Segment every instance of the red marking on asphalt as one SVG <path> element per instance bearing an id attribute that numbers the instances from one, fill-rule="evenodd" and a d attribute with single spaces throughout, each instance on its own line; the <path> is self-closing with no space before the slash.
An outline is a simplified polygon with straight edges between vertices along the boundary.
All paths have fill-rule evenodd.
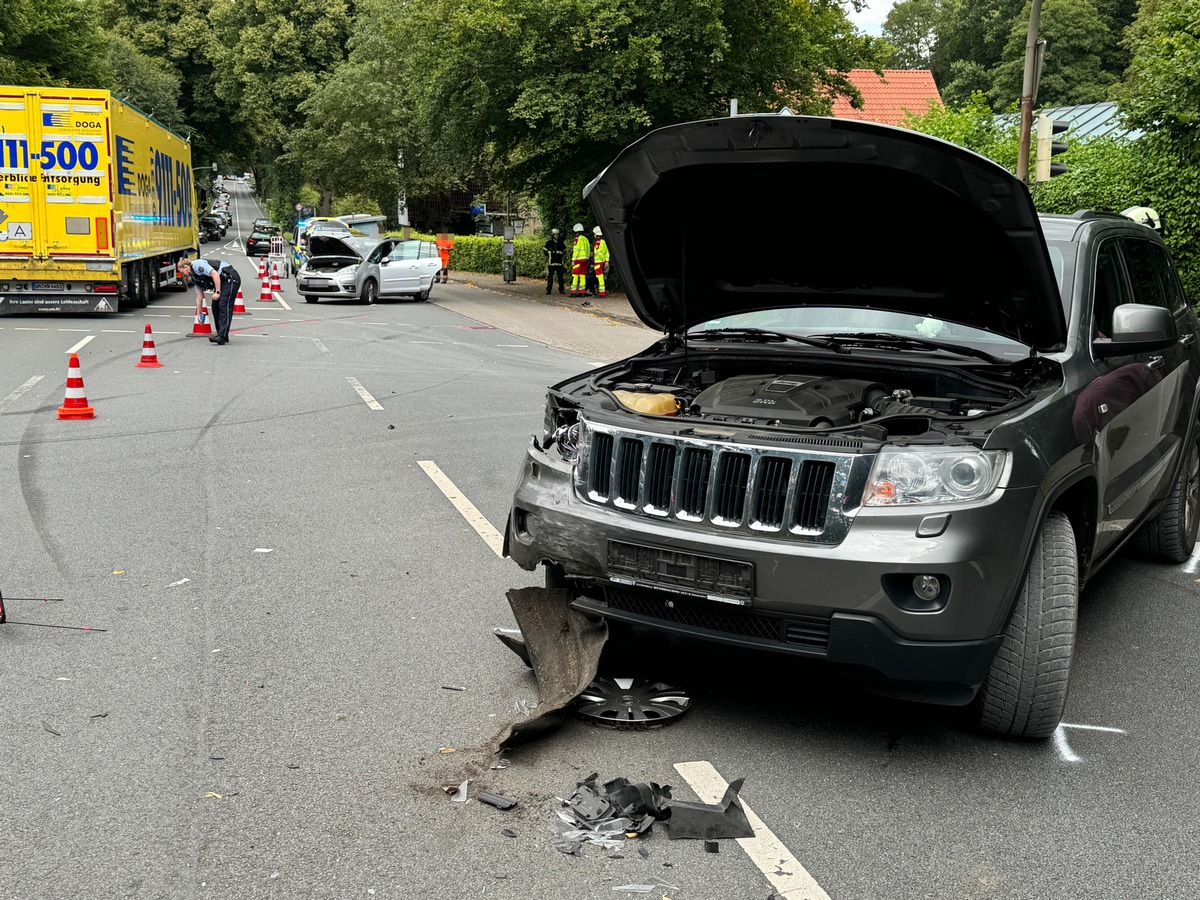
<path id="1" fill-rule="evenodd" d="M 261 328 L 284 327 L 300 324 L 308 324 L 315 323 L 322 320 L 298 320 L 298 321 L 279 323 L 274 323 L 270 326 L 264 324 L 259 326 L 251 326 L 231 331 L 231 333 L 240 333 L 252 330 L 256 330 Z"/>

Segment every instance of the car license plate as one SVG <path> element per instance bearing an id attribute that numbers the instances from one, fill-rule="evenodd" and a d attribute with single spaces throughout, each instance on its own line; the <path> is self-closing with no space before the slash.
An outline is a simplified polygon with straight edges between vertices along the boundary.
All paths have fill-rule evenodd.
<path id="1" fill-rule="evenodd" d="M 609 541 L 607 547 L 608 576 L 617 580 L 631 579 L 636 583 L 652 585 L 713 598 L 749 602 L 754 592 L 754 566 L 748 563 L 614 541 Z"/>
<path id="2" fill-rule="evenodd" d="M 61 291 L 65 290 L 65 282 L 34 282 L 32 286 L 33 290 L 54 291 Z"/>

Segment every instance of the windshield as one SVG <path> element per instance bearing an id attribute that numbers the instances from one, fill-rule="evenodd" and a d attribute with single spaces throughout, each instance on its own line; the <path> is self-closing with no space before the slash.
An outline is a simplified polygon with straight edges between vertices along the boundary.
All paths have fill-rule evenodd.
<path id="1" fill-rule="evenodd" d="M 1016 360 L 1029 356 L 1029 348 L 1017 341 L 982 330 L 932 317 L 912 315 L 904 313 L 858 308 L 806 306 L 791 307 L 732 315 L 710 320 L 692 329 L 690 333 L 729 328 L 756 328 L 804 337 L 815 335 L 842 334 L 871 334 L 884 333 L 975 348 L 995 356 Z"/>

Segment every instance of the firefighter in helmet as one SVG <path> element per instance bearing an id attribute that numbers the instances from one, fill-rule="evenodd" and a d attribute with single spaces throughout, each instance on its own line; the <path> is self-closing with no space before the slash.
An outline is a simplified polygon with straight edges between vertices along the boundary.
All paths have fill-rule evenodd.
<path id="1" fill-rule="evenodd" d="M 593 247 L 593 267 L 599 297 L 606 297 L 606 276 L 610 255 L 600 227 L 596 226 L 593 230 L 595 239 Z"/>
<path id="2" fill-rule="evenodd" d="M 572 227 L 575 236 L 572 248 L 572 284 L 571 297 L 586 296 L 586 285 L 590 252 L 590 244 L 584 232 L 584 225 L 577 223 Z"/>

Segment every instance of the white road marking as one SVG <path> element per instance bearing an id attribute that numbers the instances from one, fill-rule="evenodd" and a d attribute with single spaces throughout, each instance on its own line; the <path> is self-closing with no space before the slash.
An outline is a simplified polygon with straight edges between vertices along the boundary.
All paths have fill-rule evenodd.
<path id="1" fill-rule="evenodd" d="M 829 900 L 829 896 L 786 847 L 742 799 L 741 803 L 747 819 L 755 833 L 755 837 L 738 839 L 738 843 L 775 889 L 776 894 L 789 900 Z M 702 801 L 710 804 L 719 802 L 728 786 L 724 779 L 708 761 L 676 763 L 675 768 Z"/>
<path id="2" fill-rule="evenodd" d="M 288 311 L 292 311 L 292 309 L 283 298 L 280 292 L 273 292 L 273 296 L 275 300 L 279 302 L 284 309 Z"/>
<path id="3" fill-rule="evenodd" d="M 154 332 L 155 334 L 170 335 L 177 335 L 182 332 L 168 331 L 157 331 L 159 332 Z"/>
<path id="4" fill-rule="evenodd" d="M 175 317 L 170 314 L 143 314 L 147 317 L 153 317 L 168 318 Z"/>
<path id="5" fill-rule="evenodd" d="M 378 402 L 356 378 L 352 376 L 345 376 L 346 380 L 354 389 L 371 409 L 382 412 L 384 408 Z"/>
<path id="6" fill-rule="evenodd" d="M 499 558 L 503 558 L 503 538 L 501 534 L 465 496 L 433 461 L 418 461 L 418 464 L 469 524 Z"/>
<path id="7" fill-rule="evenodd" d="M 160 304 L 156 303 L 154 308 L 165 309 L 175 309 L 194 310 L 194 305 L 181 306 Z"/>
<path id="8" fill-rule="evenodd" d="M 89 333 L 92 329 L 83 329 L 61 328 L 55 329 L 60 332 L 81 333 Z"/>
<path id="9" fill-rule="evenodd" d="M 323 343 L 320 339 L 314 337 L 310 339 L 321 353 L 331 355 L 330 351 Z"/>
<path id="10" fill-rule="evenodd" d="M 529 345 L 507 344 L 500 344 L 496 347 L 507 348 L 528 348 Z"/>
<path id="11" fill-rule="evenodd" d="M 48 328 L 24 327 L 16 326 L 13 330 L 28 331 L 48 331 Z"/>
<path id="12" fill-rule="evenodd" d="M 96 334 L 89 334 L 66 351 L 66 354 L 72 354 L 77 352 L 89 343 L 95 338 Z"/>
<path id="13" fill-rule="evenodd" d="M 100 329 L 104 333 L 138 333 L 134 330 L 113 329 Z"/>
<path id="14" fill-rule="evenodd" d="M 1055 731 L 1052 738 L 1054 747 L 1063 761 L 1069 763 L 1076 763 L 1083 762 L 1083 758 L 1074 752 L 1067 740 L 1065 729 L 1071 729 L 1120 734 L 1128 734 L 1124 729 L 1104 726 L 1099 726 L 1061 722 Z"/>
<path id="15" fill-rule="evenodd" d="M 410 340 L 409 344 L 410 343 L 417 344 L 440 344 L 444 342 L 440 341 L 430 341 Z"/>
<path id="16" fill-rule="evenodd" d="M 1182 565 L 1182 571 L 1188 574 L 1196 574 L 1199 567 L 1200 569 L 1200 543 L 1198 543 L 1189 559 Z"/>
<path id="17" fill-rule="evenodd" d="M 38 375 L 32 377 L 8 395 L 0 400 L 0 407 L 12 401 L 17 399 L 34 386 L 46 376 Z"/>

